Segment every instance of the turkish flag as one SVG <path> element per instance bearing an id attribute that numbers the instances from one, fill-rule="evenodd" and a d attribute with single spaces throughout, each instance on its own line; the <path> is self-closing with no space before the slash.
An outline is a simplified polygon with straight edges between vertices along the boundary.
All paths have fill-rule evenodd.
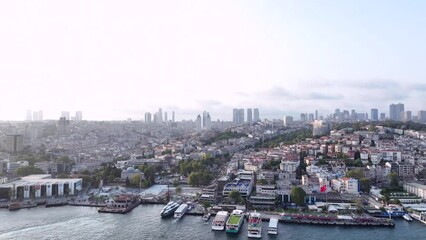
<path id="1" fill-rule="evenodd" d="M 322 185 L 324 186 L 321 186 L 320 191 L 321 192 L 325 192 L 326 190 L 326 185 Z"/>

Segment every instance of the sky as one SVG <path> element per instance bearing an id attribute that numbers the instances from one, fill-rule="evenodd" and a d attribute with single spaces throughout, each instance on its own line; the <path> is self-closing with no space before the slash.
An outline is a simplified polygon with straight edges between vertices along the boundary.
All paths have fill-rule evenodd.
<path id="1" fill-rule="evenodd" d="M 321 116 L 329 114 L 336 108 L 369 112 L 372 107 L 388 114 L 390 103 L 405 103 L 405 110 L 426 110 L 426 80 L 425 76 L 426 56 L 426 1 L 336 1 L 249 1 L 142 1 L 138 0 L 109 1 L 105 0 L 95 1 L 16 1 L 0 1 L 0 120 L 25 120 L 27 110 L 43 110 L 45 119 L 59 119 L 61 111 L 82 111 L 85 120 L 104 120 L 143 119 L 144 113 L 157 111 L 159 107 L 168 112 L 175 111 L 177 119 L 193 119 L 204 110 L 210 112 L 212 119 L 232 120 L 232 108 L 259 108 L 261 118 L 281 118 L 286 115 L 299 116 L 301 112 L 314 112 L 317 108 Z"/>

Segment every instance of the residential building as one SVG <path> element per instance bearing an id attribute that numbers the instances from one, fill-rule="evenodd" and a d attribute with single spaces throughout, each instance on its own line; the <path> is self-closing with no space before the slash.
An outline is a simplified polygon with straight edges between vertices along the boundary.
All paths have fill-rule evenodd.
<path id="1" fill-rule="evenodd" d="M 397 121 L 401 121 L 401 114 L 404 110 L 404 104 L 400 103 L 396 104 L 391 104 L 389 108 L 390 116 L 389 115 L 390 120 Z"/>
<path id="2" fill-rule="evenodd" d="M 377 121 L 379 120 L 378 109 L 371 109 L 371 112 L 370 117 L 371 121 Z"/>
<path id="3" fill-rule="evenodd" d="M 10 153 L 15 154 L 22 152 L 23 148 L 24 148 L 23 143 L 23 135 L 18 135 L 14 134 L 12 135 L 6 135 L 6 152 Z"/>
<path id="4" fill-rule="evenodd" d="M 253 109 L 249 108 L 247 110 L 247 122 L 249 123 L 253 122 L 253 119 L 252 110 Z"/>
<path id="5" fill-rule="evenodd" d="M 284 119 L 284 126 L 287 127 L 291 127 L 293 124 L 293 117 L 291 116 L 285 116 Z"/>
<path id="6" fill-rule="evenodd" d="M 253 112 L 254 114 L 253 121 L 255 122 L 259 122 L 260 120 L 259 109 L 258 108 L 254 108 Z"/>

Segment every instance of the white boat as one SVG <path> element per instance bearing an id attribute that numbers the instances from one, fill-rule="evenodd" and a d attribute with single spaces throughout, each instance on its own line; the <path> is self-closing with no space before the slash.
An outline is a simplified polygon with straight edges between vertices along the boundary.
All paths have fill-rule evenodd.
<path id="1" fill-rule="evenodd" d="M 210 211 L 209 213 L 207 213 L 203 215 L 203 219 L 204 221 L 208 221 L 211 215 Z"/>
<path id="2" fill-rule="evenodd" d="M 172 216 L 174 213 L 178 208 L 181 204 L 178 202 L 170 201 L 162 210 L 160 214 L 163 218 L 164 217 Z"/>
<path id="3" fill-rule="evenodd" d="M 178 209 L 174 212 L 174 218 L 175 218 L 179 219 L 183 217 L 183 216 L 186 212 L 188 208 L 188 205 L 186 204 L 181 204 Z"/>
<path id="4" fill-rule="evenodd" d="M 412 218 L 417 220 L 423 223 L 424 224 L 426 224 L 426 212 L 413 212 L 415 213 L 410 213 L 410 215 Z"/>
<path id="5" fill-rule="evenodd" d="M 225 229 L 225 225 L 227 220 L 229 216 L 228 212 L 224 211 L 219 211 L 216 215 L 212 223 L 212 230 L 216 230 L 221 231 Z"/>
<path id="6" fill-rule="evenodd" d="M 405 220 L 410 222 L 413 221 L 413 220 L 410 215 L 406 213 L 406 214 L 403 215 L 403 217 Z"/>
<path id="7" fill-rule="evenodd" d="M 278 233 L 278 219 L 276 218 L 270 218 L 268 229 L 268 234 L 277 235 Z"/>
<path id="8" fill-rule="evenodd" d="M 250 238 L 261 238 L 262 222 L 261 216 L 260 213 L 255 212 L 251 212 L 253 213 L 250 213 L 248 223 L 248 232 L 247 236 Z"/>

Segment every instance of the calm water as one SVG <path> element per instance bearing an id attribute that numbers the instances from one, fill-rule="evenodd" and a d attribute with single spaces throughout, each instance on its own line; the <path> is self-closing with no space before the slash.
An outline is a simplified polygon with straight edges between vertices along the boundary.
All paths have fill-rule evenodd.
<path id="1" fill-rule="evenodd" d="M 96 208 L 65 206 L 67 207 L 47 208 L 41 207 L 10 212 L 6 209 L 0 209 L 0 239 L 35 239 L 39 240 L 46 239 L 88 239 L 92 240 L 101 239 L 232 239 L 246 239 L 247 224 L 245 223 L 241 232 L 237 236 L 211 230 L 211 221 L 205 224 L 199 216 L 184 216 L 182 220 L 168 219 L 161 219 L 159 213 L 163 206 L 159 205 L 141 205 L 126 215 L 112 214 L 99 214 Z M 311 226 L 307 225 L 279 224 L 279 236 L 267 236 L 267 222 L 264 222 L 262 234 L 264 239 L 290 239 L 294 240 L 319 239 L 331 240 L 336 239 L 355 240 L 376 239 L 424 239 L 426 235 L 426 226 L 416 221 L 410 223 L 397 219 L 395 228 L 376 228 Z"/>

